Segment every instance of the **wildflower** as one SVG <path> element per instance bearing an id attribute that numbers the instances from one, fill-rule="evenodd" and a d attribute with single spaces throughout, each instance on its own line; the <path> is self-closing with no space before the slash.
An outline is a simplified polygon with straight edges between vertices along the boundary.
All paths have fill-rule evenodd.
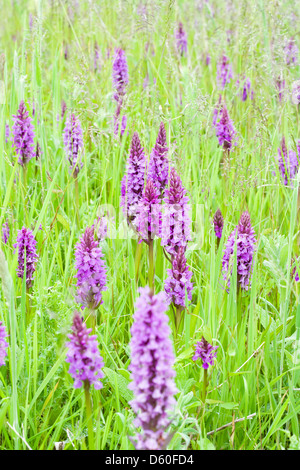
<path id="1" fill-rule="evenodd" d="M 176 43 L 177 49 L 181 56 L 186 55 L 187 53 L 187 37 L 186 33 L 183 28 L 183 24 L 180 22 L 179 21 L 178 28 L 175 33 Z"/>
<path id="2" fill-rule="evenodd" d="M 106 270 L 105 261 L 102 259 L 103 255 L 99 242 L 94 239 L 94 228 L 92 227 L 86 229 L 80 240 L 76 245 L 75 250 L 75 267 L 77 271 L 75 276 L 77 279 L 77 295 L 76 300 L 85 307 L 95 310 L 103 303 L 102 296 L 102 292 L 107 289 L 106 284 Z"/>
<path id="3" fill-rule="evenodd" d="M 285 80 L 280 76 L 279 76 L 276 81 L 275 84 L 278 92 L 278 96 L 279 102 L 282 102 L 282 100 L 284 96 L 285 84 Z"/>
<path id="4" fill-rule="evenodd" d="M 190 208 L 188 203 L 189 201 L 186 190 L 183 186 L 180 178 L 173 167 L 170 173 L 169 187 L 165 191 L 162 227 L 161 243 L 165 248 L 167 252 L 174 256 L 177 252 L 180 246 L 186 248 L 188 242 L 191 238 L 190 228 L 191 222 L 189 215 Z"/>
<path id="5" fill-rule="evenodd" d="M 205 59 L 205 65 L 208 66 L 210 65 L 211 61 L 211 57 L 209 53 L 207 53 Z"/>
<path id="6" fill-rule="evenodd" d="M 121 205 L 123 208 L 124 213 L 127 217 L 129 221 L 133 221 L 135 218 L 138 205 L 142 197 L 144 186 L 144 182 L 146 167 L 146 159 L 144 151 L 141 145 L 139 137 L 137 132 L 134 132 L 131 143 L 130 152 L 127 162 L 126 169 L 121 185 Z"/>
<path id="7" fill-rule="evenodd" d="M 35 155 L 34 144 L 34 128 L 33 124 L 25 105 L 24 101 L 22 100 L 19 106 L 17 114 L 13 116 L 14 124 L 12 127 L 13 139 L 14 147 L 18 156 L 18 163 L 22 166 L 26 165 Z"/>
<path id="8" fill-rule="evenodd" d="M 126 86 L 128 83 L 128 70 L 127 61 L 125 53 L 121 48 L 117 48 L 115 51 L 113 63 L 112 74 L 113 85 L 116 90 L 116 94 L 114 95 L 114 99 L 118 102 L 122 102 L 125 91 Z"/>
<path id="9" fill-rule="evenodd" d="M 114 217 L 108 214 L 106 215 L 101 215 L 94 221 L 93 226 L 96 239 L 100 242 L 102 241 L 110 235 L 112 235 L 112 231 L 114 222 Z"/>
<path id="10" fill-rule="evenodd" d="M 281 143 L 281 147 L 278 148 L 278 164 L 280 173 L 285 186 L 287 186 L 295 177 L 298 171 L 299 163 L 296 152 L 292 150 L 287 151 L 286 142 L 283 136 Z"/>
<path id="11" fill-rule="evenodd" d="M 77 177 L 79 172 L 83 165 L 80 159 L 80 153 L 83 148 L 83 134 L 80 122 L 77 116 L 73 113 L 66 119 L 65 127 L 63 133 L 63 137 L 65 149 L 70 164 L 70 168 L 72 173 L 75 179 Z"/>
<path id="12" fill-rule="evenodd" d="M 81 388 L 86 381 L 90 385 L 94 385 L 95 390 L 101 389 L 103 386 L 101 380 L 104 376 L 102 369 L 104 363 L 98 349 L 97 338 L 95 335 L 90 335 L 92 329 L 87 329 L 86 325 L 83 321 L 79 313 L 75 312 L 73 320 L 72 333 L 68 335 L 69 341 L 66 345 L 68 349 L 66 360 L 70 365 L 69 372 L 74 380 L 74 388 Z"/>
<path id="13" fill-rule="evenodd" d="M 286 63 L 288 66 L 297 64 L 299 51 L 296 43 L 293 37 L 287 43 L 284 49 L 285 55 Z"/>
<path id="14" fill-rule="evenodd" d="M 221 239 L 222 235 L 223 228 L 224 224 L 224 220 L 221 212 L 219 208 L 218 208 L 214 216 L 213 221 L 215 234 L 218 239 Z"/>
<path id="15" fill-rule="evenodd" d="M 2 228 L 2 240 L 4 244 L 7 244 L 9 238 L 10 232 L 10 230 L 9 225 L 7 220 L 6 220 L 3 225 Z"/>
<path id="16" fill-rule="evenodd" d="M 217 65 L 217 77 L 218 87 L 222 89 L 224 89 L 226 85 L 230 82 L 233 77 L 232 67 L 231 66 L 229 62 L 229 60 L 225 54 L 223 54 Z"/>
<path id="17" fill-rule="evenodd" d="M 196 343 L 195 353 L 193 357 L 194 362 L 195 361 L 201 358 L 202 362 L 202 365 L 203 369 L 208 369 L 210 365 L 214 365 L 214 360 L 216 356 L 217 353 L 215 352 L 218 347 L 219 346 L 212 346 L 202 335 L 202 337 L 201 341 Z"/>
<path id="18" fill-rule="evenodd" d="M 220 98 L 218 105 L 214 112 L 213 125 L 215 126 L 216 134 L 220 146 L 222 146 L 224 150 L 228 151 L 232 150 L 233 145 L 236 145 L 235 139 L 236 135 L 236 131 L 232 121 L 229 117 L 228 111 L 225 102 L 222 104 Z"/>
<path id="19" fill-rule="evenodd" d="M 292 97 L 291 95 L 292 102 L 293 104 L 298 105 L 300 104 L 300 80 L 296 80 L 298 81 L 293 82 L 292 87 Z"/>
<path id="20" fill-rule="evenodd" d="M 147 181 L 142 197 L 138 205 L 137 211 L 137 215 L 135 221 L 136 228 L 143 240 L 148 244 L 156 237 L 154 236 L 160 236 L 161 226 L 161 208 L 159 198 L 160 195 L 158 190 L 150 178 Z"/>
<path id="21" fill-rule="evenodd" d="M 180 306 L 184 308 L 186 305 L 186 297 L 190 302 L 192 298 L 192 293 L 193 285 L 191 281 L 192 273 L 186 263 L 185 251 L 183 247 L 179 247 L 177 253 L 174 257 L 172 261 L 172 269 L 167 269 L 168 277 L 165 282 L 165 291 L 168 299 L 170 303 L 172 302 L 176 308 Z"/>
<path id="22" fill-rule="evenodd" d="M 17 276 L 22 279 L 24 275 L 24 268 L 25 252 L 26 254 L 26 286 L 28 290 L 33 284 L 33 276 L 36 269 L 36 263 L 38 258 L 36 250 L 36 245 L 37 243 L 33 235 L 33 232 L 29 229 L 24 227 L 20 230 L 18 230 L 17 241 L 13 246 L 18 249 L 18 265 Z"/>
<path id="23" fill-rule="evenodd" d="M 244 77 L 242 88 L 241 97 L 242 101 L 246 101 L 248 97 L 249 96 L 252 101 L 254 94 L 254 93 L 252 89 L 251 88 L 251 82 L 249 78 L 246 78 Z M 239 81 L 237 81 L 237 84 L 239 84 Z"/>
<path id="24" fill-rule="evenodd" d="M 155 184 L 162 195 L 168 183 L 169 169 L 169 163 L 167 155 L 168 151 L 165 126 L 163 122 L 161 122 L 156 142 L 151 154 L 149 165 L 148 176 Z"/>
<path id="25" fill-rule="evenodd" d="M 131 330 L 130 348 L 131 352 L 131 363 L 129 367 L 131 373 L 132 381 L 128 387 L 134 391 L 134 398 L 130 403 L 136 415 L 134 423 L 137 428 L 141 427 L 141 433 L 137 434 L 136 450 L 160 450 L 165 448 L 169 440 L 166 430 L 170 423 L 170 415 L 173 411 L 176 402 L 174 396 L 177 392 L 174 381 L 175 373 L 173 367 L 175 360 L 170 335 L 169 320 L 166 314 L 167 304 L 163 291 L 154 295 L 149 287 L 139 289 L 140 295 L 135 305 L 134 321 Z"/>
<path id="26" fill-rule="evenodd" d="M 252 227 L 249 213 L 246 210 L 241 216 L 238 224 L 229 237 L 225 247 L 222 263 L 222 269 L 223 277 L 229 289 L 230 286 L 230 277 L 232 273 L 232 264 L 235 244 L 236 245 L 237 255 L 237 268 L 238 286 L 245 290 L 248 290 L 250 286 L 250 280 L 254 263 L 253 258 L 255 248 L 256 240 L 254 231 Z"/>
<path id="27" fill-rule="evenodd" d="M 10 128 L 8 123 L 6 123 L 5 126 L 5 143 L 8 143 L 10 136 Z"/>

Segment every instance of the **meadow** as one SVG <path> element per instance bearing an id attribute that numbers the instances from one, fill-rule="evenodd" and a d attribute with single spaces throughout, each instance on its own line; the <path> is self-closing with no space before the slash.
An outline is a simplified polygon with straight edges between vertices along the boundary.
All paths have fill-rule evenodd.
<path id="1" fill-rule="evenodd" d="M 300 68 L 299 1 L 233 0 L 0 0 L 2 19 L 0 30 L 0 450 L 131 450 L 135 449 L 202 450 L 300 450 L 300 330 L 299 281 L 300 203 L 298 171 L 300 159 Z"/>

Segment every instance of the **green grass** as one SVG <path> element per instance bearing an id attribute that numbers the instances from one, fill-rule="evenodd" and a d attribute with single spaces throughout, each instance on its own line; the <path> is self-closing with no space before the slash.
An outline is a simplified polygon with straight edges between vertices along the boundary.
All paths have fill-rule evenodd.
<path id="1" fill-rule="evenodd" d="M 105 204 L 114 209 L 117 229 L 121 220 L 120 189 L 132 133 L 137 130 L 148 157 L 155 142 L 160 122 L 166 123 L 170 159 L 176 167 L 191 199 L 195 238 L 187 252 L 187 260 L 193 272 L 193 299 L 184 315 L 179 333 L 174 340 L 176 380 L 178 388 L 174 435 L 168 449 L 241 449 L 246 450 L 299 448 L 300 375 L 299 350 L 300 326 L 299 287 L 291 277 L 290 260 L 298 256 L 299 221 L 296 188 L 282 186 L 274 157 L 283 134 L 292 150 L 300 137 L 298 111 L 288 97 L 279 104 L 274 79 L 283 71 L 287 91 L 299 76 L 299 65 L 288 69 L 284 63 L 283 40 L 295 34 L 291 17 L 295 2 L 235 2 L 229 11 L 225 1 L 208 2 L 201 10 L 194 2 L 185 0 L 145 2 L 113 0 L 81 1 L 79 13 L 72 16 L 64 0 L 0 2 L 2 15 L 7 19 L 0 31 L 0 74 L 6 97 L 0 105 L 0 227 L 7 218 L 11 231 L 8 245 L 0 244 L 5 260 L 0 267 L 1 286 L 0 317 L 9 332 L 9 347 L 6 365 L 0 368 L 0 449 L 54 449 L 55 443 L 64 441 L 65 449 L 84 449 L 88 448 L 84 390 L 74 390 L 65 357 L 65 345 L 75 309 L 74 247 L 86 227 L 92 224 L 101 206 Z M 96 449 L 134 449 L 130 439 L 135 432 L 130 404 L 132 393 L 127 387 L 130 380 L 130 331 L 138 287 L 148 283 L 148 248 L 143 244 L 137 284 L 135 280 L 135 256 L 137 241 L 120 237 L 104 241 L 103 248 L 108 269 L 108 287 L 98 312 L 97 333 L 100 351 L 105 363 L 103 385 L 100 391 L 91 390 Z M 221 162 L 222 154 L 210 122 L 219 96 L 216 84 L 216 65 L 224 49 L 231 60 L 235 76 L 249 76 L 254 90 L 254 100 L 241 101 L 233 80 L 223 93 L 239 136 L 238 145 L 232 153 L 229 174 L 225 177 Z M 221 271 L 223 247 L 243 211 L 249 211 L 258 242 L 251 290 L 237 294 L 235 272 L 229 294 L 222 288 Z M 5 142 L 5 122 L 10 125 L 22 98 L 31 110 L 35 102 L 34 126 L 42 152 L 41 160 L 29 162 L 25 187 L 22 171 L 10 142 Z M 76 221 L 75 188 L 63 147 L 62 134 L 64 123 L 60 118 L 62 98 L 80 118 L 83 127 L 85 148 L 83 166 L 78 178 L 80 223 Z M 31 316 L 26 322 L 26 291 L 21 279 L 16 276 L 17 258 L 14 248 L 17 232 L 23 225 L 32 229 L 38 242 L 39 259 L 34 284 L 30 292 Z M 121 45 L 126 52 L 130 77 L 123 110 L 127 117 L 127 131 L 121 140 L 113 135 L 114 94 L 111 77 L 113 50 Z M 204 410 L 201 400 L 203 368 L 192 360 L 194 344 L 203 336 L 219 346 L 215 366 L 209 369 L 207 399 Z M 157 239 L 155 245 L 155 292 L 163 290 L 169 264 Z M 174 44 L 174 27 L 181 20 L 188 34 L 188 57 L 178 57 Z M 218 249 L 210 221 L 219 206 L 225 218 L 225 234 Z M 93 68 L 94 41 L 100 45 L 102 69 L 95 74 Z M 203 59 L 209 51 L 212 63 L 207 67 Z M 142 3 L 147 4 L 147 17 L 140 14 Z M 69 59 L 63 58 L 66 43 L 69 47 Z M 33 14 L 33 29 L 29 28 L 29 12 Z M 227 30 L 232 30 L 232 41 L 227 43 Z M 149 85 L 144 90 L 143 83 L 148 73 Z M 168 312 L 172 326 L 172 308 Z"/>

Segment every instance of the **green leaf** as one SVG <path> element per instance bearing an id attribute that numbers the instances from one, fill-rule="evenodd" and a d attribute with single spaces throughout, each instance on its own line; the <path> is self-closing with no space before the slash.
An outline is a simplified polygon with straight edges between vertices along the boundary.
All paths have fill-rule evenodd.
<path id="1" fill-rule="evenodd" d="M 237 403 L 232 402 L 229 402 L 225 403 L 221 403 L 218 405 L 222 408 L 230 410 L 233 409 L 237 408 L 240 405 Z"/>
<path id="2" fill-rule="evenodd" d="M 194 348 L 190 347 L 188 348 L 179 355 L 176 357 L 175 362 L 175 363 L 188 358 L 192 355 L 193 351 L 193 349 Z"/>
<path id="3" fill-rule="evenodd" d="M 70 231 L 70 227 L 68 222 L 61 214 L 57 214 L 57 217 L 56 217 L 59 222 L 69 231 Z"/>
<path id="4" fill-rule="evenodd" d="M 118 392 L 122 398 L 126 400 L 128 402 L 133 399 L 133 395 L 132 391 L 128 389 L 128 385 L 130 381 L 125 378 L 124 376 L 119 373 L 117 373 L 111 369 L 104 367 L 103 370 L 109 381 L 112 387 L 115 389 L 117 383 L 118 391 Z"/>
<path id="5" fill-rule="evenodd" d="M 198 444 L 199 444 L 201 450 L 215 450 L 215 448 L 212 442 L 207 438 L 202 438 L 198 440 Z"/>

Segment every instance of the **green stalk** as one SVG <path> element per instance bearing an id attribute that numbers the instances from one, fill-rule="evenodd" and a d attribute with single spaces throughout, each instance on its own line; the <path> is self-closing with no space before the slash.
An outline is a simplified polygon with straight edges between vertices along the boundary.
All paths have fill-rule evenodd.
<path id="1" fill-rule="evenodd" d="M 136 249 L 135 258 L 135 279 L 137 284 L 138 278 L 138 276 L 140 263 L 142 252 L 142 243 L 141 243 L 138 241 Z"/>
<path id="2" fill-rule="evenodd" d="M 204 436 L 205 434 L 205 425 L 204 421 L 205 413 L 205 406 L 207 390 L 208 379 L 207 376 L 207 369 L 204 369 L 203 383 L 202 394 L 203 409 L 201 419 L 201 427 L 203 434 Z"/>
<path id="3" fill-rule="evenodd" d="M 182 315 L 183 310 L 184 310 L 182 306 L 176 306 L 175 309 L 175 320 L 176 332 L 176 336 L 177 336 L 179 329 L 181 321 Z"/>
<path id="4" fill-rule="evenodd" d="M 78 227 L 80 226 L 79 208 L 79 193 L 78 178 L 76 177 L 74 178 L 75 190 L 75 205 L 76 215 Z"/>
<path id="5" fill-rule="evenodd" d="M 207 369 L 204 369 L 203 385 L 202 392 L 202 400 L 205 407 L 206 396 L 207 392 Z"/>
<path id="6" fill-rule="evenodd" d="M 95 450 L 94 439 L 94 434 L 92 418 L 92 409 L 90 393 L 90 384 L 88 380 L 85 380 L 84 383 L 85 400 L 86 410 L 87 424 L 88 430 L 88 434 L 89 450 Z"/>
<path id="7" fill-rule="evenodd" d="M 91 308 L 87 308 L 88 316 L 87 315 L 89 326 L 92 330 L 92 334 L 94 335 L 96 330 L 96 314 L 97 316 L 96 310 L 95 310 Z"/>
<path id="8" fill-rule="evenodd" d="M 23 199 L 24 217 L 25 220 L 26 218 L 26 224 L 29 225 L 28 215 L 27 208 L 26 200 L 27 186 L 27 167 L 25 163 L 23 166 L 23 185 L 20 181 L 21 189 L 21 191 Z"/>
<path id="9" fill-rule="evenodd" d="M 23 166 L 23 184 L 25 196 L 26 198 L 27 184 L 27 167 L 25 163 Z M 24 201 L 25 203 L 25 200 Z"/>
<path id="10" fill-rule="evenodd" d="M 26 320 L 27 326 L 30 322 L 31 310 L 31 306 L 30 299 L 29 290 L 26 285 Z"/>
<path id="11" fill-rule="evenodd" d="M 154 250 L 153 241 L 152 238 L 149 242 L 149 268 L 148 275 L 149 285 L 150 289 L 154 292 Z"/>
<path id="12" fill-rule="evenodd" d="M 201 397 L 203 405 L 198 407 L 197 418 L 198 418 L 202 408 L 201 424 L 201 428 L 203 432 L 203 436 L 204 434 L 204 420 L 205 410 L 205 406 L 207 391 L 208 380 L 207 373 L 207 369 L 203 369 L 204 372 L 203 379 L 202 395 Z M 200 374 L 199 383 L 201 379 L 201 372 Z"/>

